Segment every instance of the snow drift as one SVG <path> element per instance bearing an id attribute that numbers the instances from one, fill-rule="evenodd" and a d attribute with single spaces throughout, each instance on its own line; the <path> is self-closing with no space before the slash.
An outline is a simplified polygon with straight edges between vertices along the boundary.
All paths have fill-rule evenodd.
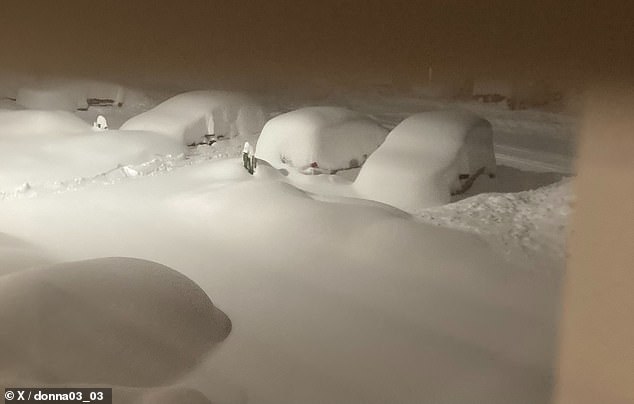
<path id="1" fill-rule="evenodd" d="M 522 255 L 529 259 L 533 265 L 551 260 L 563 265 L 565 258 L 565 246 L 568 229 L 567 225 L 574 201 L 571 179 L 565 179 L 556 183 L 536 189 L 519 192 L 505 193 L 484 193 L 446 205 L 420 210 L 413 213 L 419 218 L 427 222 L 448 228 L 453 228 L 479 234 L 491 243 L 492 247 L 510 259 Z"/>
<path id="2" fill-rule="evenodd" d="M 0 277 L 9 273 L 16 272 L 27 268 L 48 264 L 51 262 L 44 253 L 27 242 L 8 235 L 4 233 L 0 232 Z"/>
<path id="3" fill-rule="evenodd" d="M 160 155 L 178 154 L 182 152 L 182 146 L 174 140 L 160 134 L 145 132 L 127 132 L 112 130 L 105 132 L 95 132 L 86 124 L 89 132 L 78 132 L 70 136 L 52 137 L 48 139 L 44 136 L 30 136 L 24 139 L 0 139 L 0 191 L 11 191 L 27 183 L 31 185 L 73 180 L 84 177 L 92 177 L 114 169 L 121 165 L 144 163 Z"/>
<path id="4" fill-rule="evenodd" d="M 44 111 L 17 110 L 13 111 L 0 111 L 0 140 L 9 139 L 28 139 L 35 141 L 40 137 L 51 138 L 68 135 L 74 135 L 91 130 L 90 126 L 78 117 L 69 112 L 61 111 Z"/>
<path id="5" fill-rule="evenodd" d="M 495 156 L 493 151 L 492 130 L 489 122 L 471 113 L 459 111 L 432 111 L 413 115 L 402 122 L 391 131 L 384 142 L 369 158 L 360 171 L 354 185 L 359 194 L 366 198 L 389 204 L 409 212 L 425 207 L 444 204 L 450 202 L 451 193 L 464 191 L 479 174 L 493 174 L 495 170 Z"/>
<path id="6" fill-rule="evenodd" d="M 320 201 L 282 181 L 248 175 L 239 158 L 199 162 L 164 174 L 104 186 L 87 187 L 71 192 L 1 202 L 0 225 L 7 233 L 41 246 L 68 261 L 110 255 L 143 257 L 177 268 L 193 280 L 230 315 L 235 328 L 220 348 L 184 381 L 216 402 L 237 403 L 415 403 L 430 397 L 437 403 L 535 404 L 548 402 L 555 345 L 555 323 L 558 299 L 551 274 L 536 267 L 526 271 L 516 260 L 507 262 L 477 236 L 426 224 L 376 204 L 336 203 Z M 214 400 L 229 385 L 245 394 L 233 400 Z"/>
<path id="7" fill-rule="evenodd" d="M 71 180 L 80 177 L 91 177 L 115 168 L 120 165 L 144 163 L 158 155 L 179 154 L 183 149 L 181 144 L 159 133 L 141 132 L 125 132 L 114 130 L 103 132 L 93 130 L 91 126 L 80 118 L 69 112 L 63 111 L 49 111 L 22 110 L 18 111 L 0 111 L 0 192 L 11 190 L 26 183 L 34 184 L 55 181 Z"/>
<path id="8" fill-rule="evenodd" d="M 367 158 L 383 141 L 388 131 L 364 115 L 344 108 L 334 107 L 307 107 L 277 116 L 265 124 L 256 147 L 256 157 L 266 161 L 276 168 L 290 166 L 306 171 L 316 170 L 330 172 L 360 166 Z"/>
<path id="9" fill-rule="evenodd" d="M 205 293 L 187 277 L 165 266 L 147 261 L 125 258 L 103 258 L 55 265 L 16 273 L 0 277 L 0 320 L 4 329 L 0 336 L 0 380 L 12 379 L 46 383 L 96 383 L 141 386 L 156 386 L 172 380 L 191 370 L 213 346 L 226 338 L 231 329 L 231 323 L 224 313 L 215 307 Z"/>
<path id="10" fill-rule="evenodd" d="M 177 139 L 185 144 L 196 143 L 204 139 L 205 135 L 231 137 L 241 134 L 248 135 L 258 133 L 263 127 L 267 117 L 264 109 L 253 100 L 246 96 L 240 94 L 220 91 L 195 91 L 178 95 L 167 100 L 150 110 L 131 118 L 122 125 L 120 129 L 128 131 L 137 130 L 158 132 Z"/>

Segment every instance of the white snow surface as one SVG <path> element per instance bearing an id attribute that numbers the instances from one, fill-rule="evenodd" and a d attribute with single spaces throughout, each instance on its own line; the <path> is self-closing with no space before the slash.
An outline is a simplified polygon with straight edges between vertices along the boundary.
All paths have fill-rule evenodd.
<path id="1" fill-rule="evenodd" d="M 121 130 L 134 130 L 151 131 L 164 134 L 180 141 L 184 144 L 191 144 L 202 140 L 205 135 L 212 134 L 218 136 L 233 137 L 239 134 L 248 135 L 259 133 L 264 125 L 267 116 L 263 108 L 255 101 L 247 96 L 236 93 L 217 91 L 193 91 L 175 96 L 147 111 L 131 118 L 121 126 Z"/>
<path id="2" fill-rule="evenodd" d="M 7 327 L 0 336 L 0 350 L 3 360 L 0 364 L 0 380 L 13 379 L 44 383 L 113 384 L 135 386 L 159 386 L 180 376 L 195 366 L 214 345 L 222 341 L 229 334 L 231 326 L 229 319 L 213 305 L 208 296 L 188 278 L 171 269 L 156 263 L 126 258 L 103 258 L 79 262 L 66 263 L 20 271 L 0 277 L 0 318 Z"/>
<path id="3" fill-rule="evenodd" d="M 230 317 L 234 325 L 231 335 L 204 363 L 177 384 L 199 390 L 216 403 L 321 403 L 325 402 L 356 403 L 413 402 L 430 399 L 435 402 L 546 403 L 550 396 L 558 294 L 557 276 L 539 264 L 530 269 L 501 257 L 476 235 L 421 223 L 411 216 L 390 209 L 349 199 L 346 204 L 322 201 L 276 178 L 249 176 L 238 158 L 196 163 L 158 176 L 142 177 L 110 185 L 84 187 L 73 192 L 41 195 L 37 198 L 1 201 L 0 225 L 8 234 L 54 253 L 54 260 L 70 261 L 107 256 L 127 256 L 153 260 L 177 269 L 198 284 Z"/>
<path id="4" fill-rule="evenodd" d="M 58 111 L 6 110 L 8 111 L 0 111 L 0 140 L 17 139 L 30 140 L 34 142 L 42 138 L 55 138 L 78 134 L 84 132 L 89 131 L 91 127 L 81 119 L 70 112 Z"/>
<path id="5" fill-rule="evenodd" d="M 513 193 L 489 193 L 476 195 L 460 201 L 442 206 L 418 210 L 412 214 L 424 221 L 444 227 L 462 230 L 482 235 L 486 240 L 490 241 L 495 249 L 510 259 L 521 255 L 528 259 L 532 265 L 548 260 L 563 263 L 565 259 L 568 220 L 574 203 L 571 179 L 565 179 L 560 182 L 533 190 Z"/>
<path id="6" fill-rule="evenodd" d="M 51 260 L 45 252 L 24 241 L 8 235 L 4 233 L 0 233 L 0 276 L 20 270 L 51 263 Z"/>
<path id="7" fill-rule="evenodd" d="M 161 134 L 146 132 L 125 132 L 114 130 L 104 132 L 94 131 L 91 126 L 69 112 L 57 111 L 39 111 L 24 110 L 0 112 L 0 193 L 7 193 L 25 185 L 28 189 L 35 185 L 49 182 L 69 180 L 79 177 L 91 177 L 115 168 L 120 165 L 145 163 L 158 155 L 167 155 L 183 153 L 183 148 L 179 143 Z"/>
<path id="8" fill-rule="evenodd" d="M 484 168 L 484 174 L 495 173 L 495 156 L 493 150 L 491 125 L 485 120 L 472 113 L 461 111 L 431 111 L 414 115 L 406 119 L 393 129 L 384 142 L 368 159 L 366 163 L 361 169 L 354 183 L 354 187 L 362 197 L 389 204 L 409 212 L 425 207 L 445 204 L 450 201 L 451 192 L 460 188 L 459 174 L 475 174 L 480 168 Z"/>
<path id="9" fill-rule="evenodd" d="M 141 163 L 128 164 L 121 156 L 127 147 L 124 140 L 103 140 L 118 132 L 46 131 L 24 137 L 19 125 L 13 135 L 0 138 L 0 173 L 15 186 L 31 162 L 37 166 L 37 177 L 62 182 L 54 194 L 36 186 L 22 189 L 15 198 L 0 198 L 0 287 L 4 324 L 19 323 L 37 303 L 28 297 L 40 293 L 42 279 L 75 291 L 70 261 L 116 256 L 140 258 L 167 265 L 194 281 L 231 319 L 234 327 L 228 338 L 179 380 L 161 381 L 161 386 L 130 388 L 124 379 L 109 381 L 122 404 L 187 402 L 192 403 L 433 403 L 545 404 L 551 401 L 558 306 L 565 228 L 572 201 L 570 184 L 566 182 L 529 192 L 478 195 L 444 206 L 412 210 L 412 215 L 382 203 L 361 199 L 351 181 L 337 175 L 284 175 L 276 168 L 261 164 L 253 177 L 245 171 L 238 157 L 245 141 L 256 142 L 256 133 L 245 134 L 207 146 L 200 146 L 183 155 L 154 156 L 152 147 L 166 139 L 153 132 L 121 131 L 120 137 L 138 138 Z M 508 144 L 547 146 L 569 127 L 567 118 L 535 112 L 516 112 L 482 109 Z M 115 300 L 86 291 L 74 294 L 41 293 L 57 302 L 49 310 L 63 306 L 81 312 L 88 321 L 115 303 L 143 304 L 139 297 L 154 296 L 157 289 L 130 274 L 115 274 L 105 269 L 102 280 L 129 282 L 133 293 L 121 300 L 127 286 L 114 288 Z M 395 123 L 414 112 L 447 104 L 382 99 L 380 103 L 363 105 L 386 123 Z M 139 310 L 134 324 L 125 324 L 118 343 L 131 344 L 173 334 L 156 331 Z M 160 312 L 177 322 L 173 309 L 189 295 L 168 292 L 169 297 L 148 312 Z M 31 335 L 14 341 L 18 352 L 48 343 Z M 142 346 L 130 355 L 146 365 L 135 377 L 150 377 L 154 367 L 138 355 L 152 346 Z M 23 369 L 14 385 L 41 386 L 33 372 Z M 66 330 L 42 324 L 52 343 L 63 342 Z M 15 380 L 14 367 L 1 362 L 0 385 Z M 189 338 L 202 333 L 197 323 L 175 328 Z M 110 371 L 125 378 L 127 368 L 111 355 Z M 167 138 L 164 151 L 181 148 L 183 137 Z M 62 265 L 45 269 L 46 280 L 31 268 L 57 263 Z M 184 373 L 178 357 L 173 368 L 159 371 Z M 112 142 L 101 157 L 99 141 Z M 95 163 L 101 159 L 112 159 L 95 171 Z M 79 183 L 60 181 L 85 175 Z M 167 342 L 159 359 L 173 346 Z M 56 385 L 68 386 L 62 376 Z M 524 175 L 517 169 L 508 175 Z M 85 118 L 92 123 L 94 112 Z"/>
<path id="10" fill-rule="evenodd" d="M 266 123 L 256 146 L 256 157 L 266 161 L 275 168 L 292 167 L 304 169 L 316 162 L 319 168 L 328 172 L 359 166 L 364 163 L 366 159 L 383 141 L 388 131 L 362 114 L 340 107 L 318 107 L 301 108 L 275 117 Z"/>

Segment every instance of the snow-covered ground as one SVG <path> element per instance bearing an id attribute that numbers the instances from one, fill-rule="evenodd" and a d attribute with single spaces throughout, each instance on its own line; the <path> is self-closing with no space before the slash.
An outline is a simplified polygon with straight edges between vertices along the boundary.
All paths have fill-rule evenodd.
<path id="1" fill-rule="evenodd" d="M 0 290 L 11 290 L 27 302 L 24 294 L 44 279 L 58 268 L 61 279 L 76 263 L 34 270 L 30 267 L 105 257 L 133 257 L 172 267 L 198 285 L 231 320 L 232 332 L 195 367 L 180 367 L 164 380 L 148 382 L 127 355 L 111 355 L 110 369 L 122 375 L 140 372 L 138 382 L 112 381 L 120 402 L 184 402 L 208 402 L 199 392 L 215 403 L 548 403 L 551 394 L 560 279 L 563 269 L 566 224 L 573 202 L 570 180 L 557 181 L 571 170 L 574 117 L 542 111 L 509 111 L 486 105 L 393 97 L 380 99 L 350 95 L 331 102 L 370 114 L 389 128 L 414 112 L 453 106 L 478 112 L 492 123 L 498 165 L 498 177 L 478 179 L 470 191 L 452 204 L 406 212 L 382 203 L 360 199 L 353 186 L 356 171 L 313 176 L 290 172 L 286 175 L 267 165 L 259 166 L 255 176 L 247 174 L 239 157 L 245 139 L 254 144 L 258 135 L 245 135 L 183 151 L 178 141 L 158 150 L 160 135 L 149 131 L 143 141 L 134 139 L 133 132 L 115 130 L 55 136 L 40 135 L 18 140 L 0 125 L 0 140 L 13 148 L 3 159 L 0 201 Z M 89 123 L 98 113 L 128 118 L 154 106 L 159 100 L 76 113 Z M 84 291 L 71 301 L 95 303 L 82 308 L 82 316 L 113 314 L 106 295 L 98 297 Z M 17 377 L 21 385 L 43 385 L 42 377 L 23 369 L 17 376 L 1 365 L 0 378 Z M 123 324 L 115 322 L 111 343 L 125 345 L 129 334 Z M 61 371 L 57 384 L 68 385 L 93 382 Z M 135 327 L 147 341 L 161 341 L 157 328 Z M 136 294 L 152 296 L 156 290 L 129 279 Z M 266 105 L 278 113 L 307 102 L 295 99 L 291 103 Z M 166 318 L 156 313 L 158 321 L 175 321 L 169 306 L 177 297 L 164 300 Z M 89 323 L 84 335 L 97 335 L 99 324 Z M 0 315 L 19 322 L 14 312 L 4 307 Z M 198 329 L 181 323 L 183 335 L 190 336 Z M 557 169 L 552 173 L 521 171 L 526 168 Z"/>

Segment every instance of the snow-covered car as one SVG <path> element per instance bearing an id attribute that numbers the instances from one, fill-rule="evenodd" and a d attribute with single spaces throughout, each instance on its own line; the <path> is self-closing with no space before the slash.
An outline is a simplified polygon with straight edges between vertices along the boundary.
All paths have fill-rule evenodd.
<path id="1" fill-rule="evenodd" d="M 369 158 L 360 171 L 354 185 L 361 196 L 386 203 L 411 212 L 419 208 L 444 204 L 449 202 L 452 194 L 460 193 L 468 189 L 476 178 L 482 174 L 495 175 L 496 165 L 492 137 L 492 128 L 488 121 L 472 113 L 460 111 L 431 111 L 414 115 L 404 120 L 391 131 L 383 143 Z"/>
<path id="2" fill-rule="evenodd" d="M 267 161 L 270 165 L 278 169 L 291 167 L 307 174 L 332 173 L 337 171 L 361 166 L 372 152 L 384 141 L 387 130 L 371 119 L 361 114 L 345 108 L 324 106 L 302 108 L 277 116 L 266 123 L 258 140 L 255 154 L 258 159 Z"/>
<path id="3" fill-rule="evenodd" d="M 16 103 L 28 109 L 51 110 L 63 110 L 68 111 L 85 110 L 92 106 L 122 106 L 126 98 L 138 96 L 133 91 L 115 83 L 86 80 L 51 80 L 46 82 L 30 83 L 20 86 L 15 96 Z"/>
<path id="4" fill-rule="evenodd" d="M 239 134 L 250 135 L 259 133 L 266 121 L 267 116 L 264 109 L 251 98 L 241 94 L 221 91 L 194 91 L 177 95 L 167 100 L 148 111 L 131 118 L 121 126 L 121 130 L 136 130 L 157 132 L 180 140 L 187 145 L 194 145 L 200 143 L 208 143 L 210 138 L 234 137 Z"/>

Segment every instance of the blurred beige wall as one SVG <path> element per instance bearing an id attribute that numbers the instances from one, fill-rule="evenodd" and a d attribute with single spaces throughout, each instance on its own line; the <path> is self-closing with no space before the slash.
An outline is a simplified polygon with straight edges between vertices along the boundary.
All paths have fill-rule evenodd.
<path id="1" fill-rule="evenodd" d="M 575 186 L 577 201 L 573 217 L 562 316 L 560 354 L 556 404 L 619 404 L 634 403 L 634 91 L 618 86 L 593 91 L 589 95 L 585 113 Z"/>

